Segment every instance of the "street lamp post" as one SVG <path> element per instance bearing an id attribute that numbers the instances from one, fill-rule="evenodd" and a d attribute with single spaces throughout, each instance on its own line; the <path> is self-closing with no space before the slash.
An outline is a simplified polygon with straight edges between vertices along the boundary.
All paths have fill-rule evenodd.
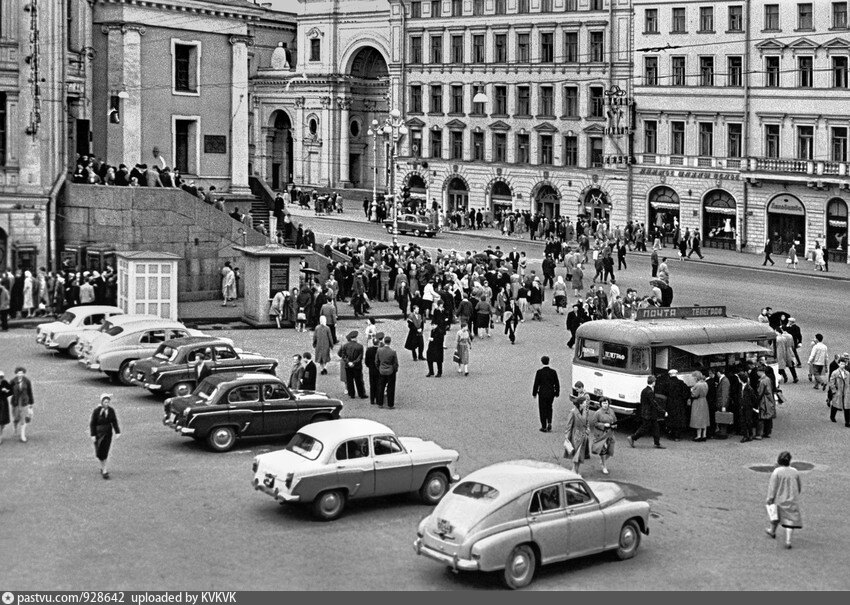
<path id="1" fill-rule="evenodd" d="M 401 137 L 407 135 L 408 131 L 403 119 L 401 113 L 398 109 L 393 109 L 385 120 L 382 130 L 384 135 L 391 138 L 390 150 L 388 159 L 390 168 L 390 196 L 392 200 L 393 212 L 392 218 L 393 222 L 393 248 L 397 250 L 398 246 L 398 205 L 395 184 L 395 165 L 396 147 Z"/>
<path id="2" fill-rule="evenodd" d="M 378 173 L 377 158 L 378 130 L 378 120 L 372 119 L 371 127 L 367 131 L 367 135 L 373 138 L 373 195 L 370 216 L 370 220 L 377 222 L 378 217 L 377 208 L 377 177 Z"/>

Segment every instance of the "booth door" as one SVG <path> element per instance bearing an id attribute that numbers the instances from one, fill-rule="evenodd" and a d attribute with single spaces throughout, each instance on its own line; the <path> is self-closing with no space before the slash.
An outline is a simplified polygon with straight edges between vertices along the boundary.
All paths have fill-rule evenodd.
<path id="1" fill-rule="evenodd" d="M 171 263 L 150 263 L 140 262 L 136 270 L 136 295 L 135 314 L 151 314 L 166 318 L 172 318 L 173 305 L 177 301 L 171 301 L 171 281 L 173 277 Z"/>

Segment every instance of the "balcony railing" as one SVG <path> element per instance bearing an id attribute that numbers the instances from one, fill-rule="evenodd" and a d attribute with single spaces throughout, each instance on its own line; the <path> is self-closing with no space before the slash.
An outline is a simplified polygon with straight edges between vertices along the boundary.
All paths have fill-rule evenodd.
<path id="1" fill-rule="evenodd" d="M 821 176 L 844 179 L 850 175 L 850 162 L 840 162 L 817 160 L 805 160 L 789 158 L 772 158 L 756 157 L 744 158 L 736 157 L 732 158 L 697 156 L 668 155 L 651 153 L 637 154 L 638 164 L 659 166 L 679 166 L 687 168 L 709 168 L 721 170 L 737 170 L 743 172 L 765 173 L 780 175 L 806 175 L 816 177 Z"/>

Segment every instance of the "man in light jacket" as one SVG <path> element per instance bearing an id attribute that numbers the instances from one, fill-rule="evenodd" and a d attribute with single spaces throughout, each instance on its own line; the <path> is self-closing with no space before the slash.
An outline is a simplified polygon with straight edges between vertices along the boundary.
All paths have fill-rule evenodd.
<path id="1" fill-rule="evenodd" d="M 826 389 L 826 380 L 824 377 L 824 370 L 827 366 L 828 362 L 828 351 L 827 347 L 823 342 L 823 335 L 818 332 L 815 337 L 808 361 L 810 368 L 810 375 L 814 377 L 814 390 L 820 385 L 825 392 Z"/>

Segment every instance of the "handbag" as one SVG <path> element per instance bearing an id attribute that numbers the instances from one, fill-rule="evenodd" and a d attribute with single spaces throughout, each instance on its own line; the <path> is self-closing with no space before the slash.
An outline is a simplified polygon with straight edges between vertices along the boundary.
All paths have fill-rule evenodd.
<path id="1" fill-rule="evenodd" d="M 734 416 L 732 412 L 724 411 L 715 411 L 715 423 L 719 425 L 732 425 L 734 422 Z"/>
<path id="2" fill-rule="evenodd" d="M 575 448 L 569 439 L 566 437 L 563 444 L 564 448 L 564 458 L 571 458 L 574 454 Z"/>
<path id="3" fill-rule="evenodd" d="M 770 522 L 776 522 L 779 520 L 778 509 L 777 504 L 767 504 L 766 509 Z"/>
<path id="4" fill-rule="evenodd" d="M 792 262 L 792 260 L 790 258 L 786 258 L 785 260 L 786 264 L 791 264 Z"/>
<path id="5" fill-rule="evenodd" d="M 459 351 L 455 351 L 453 355 L 453 359 L 454 363 L 460 364 L 461 362 L 461 357 Z"/>

